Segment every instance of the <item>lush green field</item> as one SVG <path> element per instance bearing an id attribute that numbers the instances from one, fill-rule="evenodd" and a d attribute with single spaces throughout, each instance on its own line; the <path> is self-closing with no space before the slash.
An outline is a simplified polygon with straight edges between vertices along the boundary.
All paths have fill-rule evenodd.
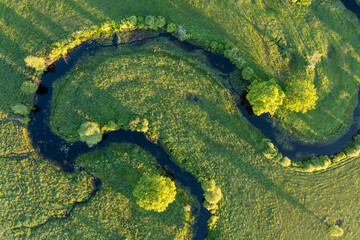
<path id="1" fill-rule="evenodd" d="M 329 239 L 328 226 L 333 224 L 338 220 L 342 220 L 346 239 L 356 239 L 360 233 L 357 226 L 360 216 L 357 212 L 360 204 L 358 200 L 358 178 L 360 174 L 356 158 L 323 171 L 309 174 L 296 172 L 272 163 L 263 157 L 261 136 L 244 121 L 230 94 L 220 86 L 202 69 L 192 61 L 161 50 L 151 51 L 145 47 L 137 52 L 112 51 L 103 51 L 81 63 L 64 78 L 57 81 L 53 101 L 53 114 L 51 118 L 52 125 L 56 131 L 68 140 L 77 140 L 76 128 L 84 121 L 94 121 L 106 126 L 108 121 L 115 121 L 119 126 L 124 127 L 137 117 L 149 119 L 149 133 L 155 135 L 178 163 L 201 179 L 207 178 L 214 179 L 225 196 L 220 202 L 217 214 L 220 218 L 217 227 L 208 234 L 210 239 Z M 71 123 L 65 119 L 72 119 Z M 96 107 L 101 104 L 101 108 Z"/>
<path id="2" fill-rule="evenodd" d="M 111 146 L 105 150 L 91 153 L 81 156 L 76 162 L 81 166 L 87 169 L 93 174 L 102 180 L 102 184 L 101 189 L 90 202 L 85 205 L 77 206 L 68 221 L 54 221 L 43 226 L 32 232 L 31 238 L 34 239 L 191 239 L 192 233 L 192 219 L 191 212 L 186 210 L 186 206 L 190 206 L 194 203 L 182 189 L 177 187 L 177 193 L 176 200 L 168 206 L 166 211 L 159 213 L 152 211 L 147 211 L 143 209 L 136 204 L 132 195 L 133 190 L 143 173 L 163 173 L 161 168 L 159 171 L 152 157 L 139 148 L 125 144 L 121 145 L 117 144 Z"/>
<path id="3" fill-rule="evenodd" d="M 29 143 L 29 139 L 25 128 L 16 123 L 8 122 L 10 123 L 0 123 L 1 128 L 0 137 L 1 141 L 0 166 L 0 222 L 1 226 L 0 231 L 0 239 L 13 239 L 26 238 L 30 235 L 32 230 L 50 220 L 59 221 L 58 218 L 65 217 L 75 202 L 85 200 L 93 190 L 92 177 L 84 172 L 66 173 L 55 167 L 52 163 L 37 156 Z"/>
<path id="4" fill-rule="evenodd" d="M 356 86 L 358 85 L 360 44 L 358 40 L 359 30 L 357 21 L 353 15 L 345 10 L 340 1 L 330 0 L 315 2 L 308 8 L 292 4 L 288 0 L 248 1 L 211 1 L 207 2 L 178 0 L 174 1 L 163 0 L 145 1 L 64 0 L 58 1 L 35 0 L 30 2 L 4 0 L 0 4 L 1 27 L 0 43 L 2 47 L 0 53 L 0 87 L 5 90 L 1 96 L 0 113 L 1 118 L 12 115 L 11 106 L 24 101 L 28 96 L 19 94 L 18 87 L 32 71 L 25 67 L 23 60 L 26 56 L 40 54 L 49 49 L 52 43 L 66 39 L 72 33 L 87 27 L 111 20 L 119 20 L 126 16 L 151 14 L 164 16 L 170 21 L 184 25 L 192 34 L 194 38 L 202 42 L 209 40 L 216 40 L 220 42 L 230 41 L 235 43 L 259 77 L 265 80 L 275 77 L 284 85 L 292 78 L 306 78 L 315 83 L 319 93 L 318 108 L 303 114 L 284 112 L 280 114 L 282 122 L 289 131 L 308 141 L 327 141 L 344 132 L 349 124 L 355 102 Z M 309 62 L 317 62 L 313 56 L 322 56 L 315 69 L 310 71 L 306 71 Z"/>

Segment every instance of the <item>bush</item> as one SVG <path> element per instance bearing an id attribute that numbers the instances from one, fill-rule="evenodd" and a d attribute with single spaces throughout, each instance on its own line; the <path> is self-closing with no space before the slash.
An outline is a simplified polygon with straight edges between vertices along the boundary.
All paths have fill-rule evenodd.
<path id="1" fill-rule="evenodd" d="M 17 104 L 13 106 L 12 109 L 15 114 L 28 115 L 30 113 L 30 109 L 26 106 L 22 104 Z"/>
<path id="2" fill-rule="evenodd" d="M 146 26 L 150 29 L 155 31 L 164 27 L 166 24 L 165 18 L 161 16 L 156 17 L 154 16 L 148 15 L 150 16 L 146 16 L 145 21 Z"/>
<path id="3" fill-rule="evenodd" d="M 36 70 L 37 71 L 42 71 L 46 70 L 46 65 L 45 60 L 44 58 L 40 58 L 32 56 L 29 56 L 24 59 L 24 60 L 26 63 L 26 65 Z"/>
<path id="4" fill-rule="evenodd" d="M 356 135 L 353 139 L 353 140 L 344 150 L 347 156 L 350 157 L 355 157 L 359 156 L 360 152 L 360 135 Z"/>
<path id="5" fill-rule="evenodd" d="M 134 189 L 133 194 L 136 200 L 136 203 L 141 207 L 147 210 L 153 210 L 159 212 L 166 210 L 167 206 L 175 200 L 176 190 L 175 184 L 170 178 L 161 176 L 157 176 L 146 174 L 141 177 L 141 178 L 137 185 Z"/>
<path id="6" fill-rule="evenodd" d="M 285 167 L 289 167 L 290 166 L 292 162 L 288 157 L 284 156 L 279 162 L 279 164 L 280 164 Z"/>
<path id="7" fill-rule="evenodd" d="M 334 225 L 330 227 L 329 230 L 331 236 L 338 237 L 342 236 L 344 232 L 342 228 L 336 225 Z"/>
<path id="8" fill-rule="evenodd" d="M 218 221 L 219 217 L 215 215 L 212 215 L 208 220 L 207 222 L 210 230 L 211 230 L 215 229 L 217 221 Z"/>
<path id="9" fill-rule="evenodd" d="M 223 196 L 220 188 L 218 186 L 217 188 L 214 180 L 209 180 L 211 181 L 206 181 L 202 182 L 202 185 L 201 185 L 205 193 L 204 194 L 205 199 L 204 206 L 206 208 L 209 210 L 213 210 L 217 208 L 217 203 L 221 200 L 222 196 Z"/>
<path id="10" fill-rule="evenodd" d="M 286 98 L 284 102 L 284 107 L 292 111 L 305 113 L 307 111 L 315 108 L 318 97 L 316 93 L 316 89 L 314 85 L 314 84 L 309 81 L 294 80 L 289 82 L 289 84 L 286 89 Z"/>
<path id="11" fill-rule="evenodd" d="M 139 29 L 145 29 L 146 27 L 145 21 L 143 17 L 137 17 L 137 23 L 136 27 Z"/>
<path id="12" fill-rule="evenodd" d="M 283 100 L 286 96 L 274 79 L 268 81 L 260 82 L 256 80 L 250 85 L 249 91 L 246 97 L 251 105 L 255 115 L 260 115 L 267 112 L 271 114 L 271 115 L 275 114 L 275 113 L 279 106 L 283 104 Z"/>
<path id="13" fill-rule="evenodd" d="M 86 142 L 89 147 L 91 147 L 95 145 L 102 140 L 102 132 L 101 132 L 98 124 L 91 122 L 84 122 L 80 127 L 78 131 L 80 138 L 81 141 Z"/>
<path id="14" fill-rule="evenodd" d="M 181 40 L 185 40 L 189 38 L 190 38 L 190 36 L 187 32 L 185 28 L 183 26 L 179 26 L 177 29 L 177 33 L 180 39 Z"/>
<path id="15" fill-rule="evenodd" d="M 36 92 L 38 88 L 38 85 L 34 83 L 29 81 L 25 81 L 21 86 L 21 91 L 27 94 L 32 94 Z"/>
<path id="16" fill-rule="evenodd" d="M 110 121 L 100 129 L 102 130 L 100 131 L 105 132 L 114 131 L 119 129 L 118 125 L 113 121 Z"/>
<path id="17" fill-rule="evenodd" d="M 167 26 L 167 32 L 170 33 L 175 33 L 177 29 L 176 25 L 173 23 L 169 23 Z"/>
<path id="18" fill-rule="evenodd" d="M 311 4 L 312 0 L 291 0 L 292 2 L 302 6 L 309 6 Z"/>
<path id="19" fill-rule="evenodd" d="M 303 170 L 307 172 L 310 172 L 322 170 L 328 168 L 331 164 L 332 163 L 328 156 L 315 156 L 311 158 L 303 163 Z"/>
<path id="20" fill-rule="evenodd" d="M 341 152 L 333 156 L 332 160 L 334 163 L 338 162 L 347 158 L 347 155 L 343 152 Z"/>
<path id="21" fill-rule="evenodd" d="M 242 75 L 243 79 L 248 80 L 248 82 L 251 78 L 254 72 L 252 68 L 248 67 L 245 67 L 242 71 Z"/>
<path id="22" fill-rule="evenodd" d="M 130 130 L 132 131 L 136 131 L 146 133 L 149 129 L 148 124 L 149 126 L 149 121 L 147 119 L 143 119 L 141 122 L 139 118 L 136 118 L 134 121 L 130 122 Z"/>

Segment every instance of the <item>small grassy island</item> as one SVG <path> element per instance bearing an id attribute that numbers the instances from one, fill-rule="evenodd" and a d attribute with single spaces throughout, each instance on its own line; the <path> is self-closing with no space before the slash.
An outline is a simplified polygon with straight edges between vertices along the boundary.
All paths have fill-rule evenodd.
<path id="1" fill-rule="evenodd" d="M 202 233 L 208 239 L 333 239 L 360 239 L 359 220 L 360 135 L 355 136 L 341 152 L 331 155 L 311 156 L 303 162 L 287 157 L 251 123 L 237 105 L 245 98 L 255 116 L 267 113 L 276 132 L 276 142 L 285 146 L 293 139 L 309 143 L 327 144 L 339 139 L 358 120 L 357 102 L 360 77 L 360 24 L 355 15 L 346 9 L 340 0 L 268 0 L 240 1 L 220 0 L 202 1 L 162 0 L 144 1 L 122 0 L 47 0 L 17 1 L 3 0 L 0 6 L 0 239 L 197 239 L 196 224 L 204 209 L 211 216 L 205 218 Z M 63 73 L 51 63 L 72 61 L 68 54 L 80 46 L 90 47 L 75 65 L 49 85 L 45 86 L 46 73 Z M 122 133 L 141 137 L 158 148 L 153 151 L 127 140 L 106 142 L 111 133 Z M 155 152 L 160 149 L 178 169 L 179 175 L 169 171 L 171 166 L 160 162 Z M 40 146 L 46 146 L 47 140 L 54 149 L 48 148 L 65 158 L 59 161 L 46 157 Z M 198 187 L 184 185 L 176 176 L 182 175 L 185 180 L 191 176 Z M 226 59 L 234 70 L 220 71 L 228 66 L 222 62 L 210 61 L 210 57 Z M 39 137 L 46 130 L 60 140 L 44 139 Z M 35 130 L 32 125 L 39 113 L 43 114 Z M 45 105 L 39 105 L 39 98 L 48 95 Z M 74 146 L 80 146 L 79 155 L 72 152 Z M 102 46 L 93 51 L 92 44 Z"/>

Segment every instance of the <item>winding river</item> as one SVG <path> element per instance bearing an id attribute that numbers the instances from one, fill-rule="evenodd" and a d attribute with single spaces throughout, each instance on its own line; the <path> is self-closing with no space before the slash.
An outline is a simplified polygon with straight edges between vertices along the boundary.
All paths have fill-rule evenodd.
<path id="1" fill-rule="evenodd" d="M 115 34 L 112 43 L 107 45 L 95 40 L 85 42 L 71 51 L 66 59 L 62 58 L 56 61 L 41 78 L 41 84 L 36 95 L 36 108 L 31 114 L 32 120 L 28 127 L 35 149 L 45 158 L 53 161 L 62 166 L 63 169 L 70 172 L 74 170 L 74 161 L 81 154 L 104 148 L 114 142 L 119 143 L 123 142 L 135 144 L 151 154 L 156 159 L 157 163 L 164 167 L 168 174 L 173 175 L 180 186 L 188 188 L 201 204 L 200 209 L 193 209 L 193 213 L 197 216 L 195 220 L 194 231 L 195 232 L 194 239 L 204 239 L 208 233 L 207 220 L 210 215 L 209 211 L 203 207 L 202 202 L 204 193 L 198 180 L 191 174 L 183 170 L 173 162 L 168 154 L 161 145 L 155 144 L 146 139 L 145 135 L 141 133 L 124 130 L 119 130 L 111 132 L 105 135 L 103 141 L 91 148 L 82 142 L 68 143 L 61 138 L 53 133 L 50 128 L 51 101 L 53 94 L 53 83 L 70 71 L 83 56 L 93 53 L 103 48 L 114 48 L 118 46 Z M 336 153 L 340 151 L 348 144 L 359 129 L 357 125 L 360 108 L 359 103 L 355 108 L 353 116 L 353 122 L 349 130 L 345 135 L 335 142 L 329 145 L 311 144 L 304 143 L 300 141 L 293 143 L 295 147 L 291 150 L 285 148 L 277 142 L 276 137 L 277 131 L 274 127 L 271 119 L 268 115 L 257 116 L 248 114 L 245 105 L 242 105 L 239 97 L 238 106 L 243 114 L 253 126 L 259 129 L 263 135 L 271 140 L 283 155 L 291 158 L 306 157 L 313 154 L 318 155 L 328 155 Z M 157 36 L 134 41 L 129 43 L 121 43 L 135 46 L 144 44 L 148 40 L 156 38 L 166 38 L 170 41 L 176 44 L 183 50 L 187 52 L 197 51 L 204 55 L 208 61 L 211 67 L 216 69 L 222 73 L 221 77 L 229 78 L 229 74 L 235 70 L 234 65 L 227 59 L 221 55 L 210 52 L 201 47 L 192 44 L 188 42 L 181 42 L 176 38 L 168 34 L 161 34 Z M 360 11 L 357 7 L 357 16 L 359 16 Z M 360 99 L 360 94 L 358 94 L 358 103 Z M 342 0 L 344 3 L 349 1 Z"/>

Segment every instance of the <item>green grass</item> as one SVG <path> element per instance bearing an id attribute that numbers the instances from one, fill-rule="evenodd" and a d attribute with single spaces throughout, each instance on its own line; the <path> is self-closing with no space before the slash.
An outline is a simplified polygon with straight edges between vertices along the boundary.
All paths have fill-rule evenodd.
<path id="1" fill-rule="evenodd" d="M 65 173 L 48 161 L 38 157 L 30 144 L 26 129 L 22 126 L 13 122 L 1 123 L 0 134 L 1 143 L 0 164 L 0 222 L 1 226 L 0 231 L 0 239 L 16 239 L 29 237 L 33 229 L 45 223 L 49 220 L 64 217 L 72 207 L 76 201 L 81 201 L 87 198 L 93 189 L 92 181 L 92 177 L 84 172 Z"/>
<path id="2" fill-rule="evenodd" d="M 291 4 L 289 0 L 249 1 L 222 1 L 218 0 L 209 2 L 177 0 L 131 1 L 69 0 L 53 1 L 35 0 L 30 2 L 14 1 L 2 1 L 0 5 L 1 27 L 0 42 L 2 48 L 0 52 L 0 73 L 3 77 L 0 83 L 0 88 L 5 90 L 1 96 L 0 113 L 1 118 L 12 115 L 11 106 L 25 102 L 26 97 L 19 93 L 18 86 L 32 73 L 22 60 L 29 55 L 40 55 L 49 51 L 52 43 L 66 39 L 74 32 L 93 25 L 97 25 L 110 20 L 120 20 L 126 16 L 151 14 L 164 16 L 170 21 L 183 25 L 192 32 L 193 37 L 201 42 L 215 40 L 219 42 L 234 42 L 246 58 L 258 77 L 266 80 L 275 77 L 284 85 L 292 77 L 310 78 L 319 90 L 318 108 L 305 114 L 283 113 L 282 124 L 292 133 L 303 139 L 310 141 L 330 141 L 342 134 L 348 127 L 355 102 L 356 85 L 358 87 L 359 63 L 359 54 L 360 46 L 357 40 L 359 32 L 358 20 L 341 5 L 340 1 L 328 1 L 314 2 L 308 9 Z M 323 56 L 315 69 L 316 75 L 306 73 L 307 60 L 317 52 Z"/>
<path id="3" fill-rule="evenodd" d="M 348 239 L 356 239 L 360 234 L 357 223 L 360 219 L 357 209 L 360 207 L 358 181 L 359 174 L 358 159 L 351 159 L 316 173 L 301 173 L 275 164 L 262 156 L 262 138 L 241 115 L 229 93 L 225 90 L 205 71 L 192 61 L 164 50 L 151 51 L 146 46 L 138 51 L 102 51 L 82 62 L 66 76 L 56 83 L 53 101 L 51 123 L 56 132 L 70 141 L 77 140 L 76 130 L 83 121 L 94 121 L 104 125 L 111 120 L 124 127 L 136 117 L 149 119 L 149 133 L 156 135 L 178 164 L 202 179 L 214 179 L 224 195 L 219 204 L 217 227 L 209 233 L 209 239 L 329 239 L 328 225 L 334 224 L 336 220 L 343 220 L 344 236 Z M 194 102 L 194 95 L 199 100 Z"/>
<path id="4" fill-rule="evenodd" d="M 114 144 L 104 150 L 91 153 L 80 156 L 76 162 L 81 166 L 87 169 L 93 174 L 102 180 L 102 184 L 101 189 L 90 202 L 85 205 L 77 206 L 72 214 L 70 220 L 53 222 L 47 224 L 42 227 L 35 230 L 30 237 L 33 239 L 86 239 L 191 239 L 192 233 L 192 218 L 191 213 L 186 211 L 184 207 L 193 205 L 192 199 L 178 186 L 177 191 L 176 200 L 168 206 L 167 210 L 160 213 L 153 211 L 147 211 L 137 205 L 132 194 L 133 190 L 143 173 L 164 174 L 163 170 L 158 168 L 151 156 L 139 148 L 128 144 Z"/>

